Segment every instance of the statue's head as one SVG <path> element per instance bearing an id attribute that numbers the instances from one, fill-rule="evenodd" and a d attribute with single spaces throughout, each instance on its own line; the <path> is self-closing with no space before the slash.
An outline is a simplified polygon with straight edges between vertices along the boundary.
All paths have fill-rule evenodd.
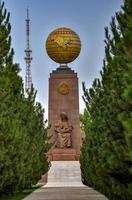
<path id="1" fill-rule="evenodd" d="M 68 121 L 68 118 L 66 113 L 64 112 L 63 111 L 60 115 L 61 120 L 64 121 Z"/>

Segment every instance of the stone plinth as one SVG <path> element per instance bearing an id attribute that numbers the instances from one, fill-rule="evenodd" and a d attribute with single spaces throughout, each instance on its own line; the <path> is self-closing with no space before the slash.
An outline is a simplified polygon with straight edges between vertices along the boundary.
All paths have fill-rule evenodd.
<path id="1" fill-rule="evenodd" d="M 52 136 L 51 141 L 53 144 L 56 140 L 57 136 L 54 129 L 55 124 L 58 120 L 60 117 L 60 113 L 64 112 L 67 114 L 69 122 L 73 127 L 73 130 L 71 134 L 72 142 L 72 149 L 67 149 L 67 151 L 60 149 L 61 150 L 51 150 L 50 153 L 50 157 L 54 160 L 74 160 L 74 157 L 79 158 L 80 153 L 81 135 L 80 127 L 79 112 L 79 108 L 78 79 L 77 75 L 74 71 L 67 67 L 68 68 L 59 68 L 51 73 L 50 75 L 49 82 L 49 108 L 48 117 L 49 125 L 51 125 L 51 127 L 48 132 L 49 136 Z M 76 156 L 73 154 L 76 153 Z M 72 151 L 75 150 L 75 152 Z"/>
<path id="2" fill-rule="evenodd" d="M 51 163 L 51 167 L 48 173 L 48 180 L 46 185 L 44 186 L 47 187 L 80 187 L 85 187 L 82 183 L 81 178 L 81 174 L 80 165 L 79 161 L 52 161 Z"/>
<path id="3" fill-rule="evenodd" d="M 76 150 L 74 149 L 69 148 L 71 149 L 60 149 L 56 148 L 52 150 L 51 154 L 49 154 L 50 158 L 49 156 L 50 159 L 48 160 L 57 161 L 61 161 L 59 160 L 64 161 L 73 161 L 77 160 L 76 155 Z"/>

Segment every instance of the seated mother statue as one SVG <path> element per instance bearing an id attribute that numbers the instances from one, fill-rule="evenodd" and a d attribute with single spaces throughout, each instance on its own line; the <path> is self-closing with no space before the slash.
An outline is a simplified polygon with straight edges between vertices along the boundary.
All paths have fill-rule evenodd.
<path id="1" fill-rule="evenodd" d="M 69 124 L 68 119 L 68 118 L 65 112 L 63 112 L 60 114 L 60 118 L 61 118 L 55 125 L 55 131 L 57 135 L 56 147 L 61 148 L 68 148 L 72 146 L 71 135 L 71 131 L 72 133 L 73 127 Z"/>

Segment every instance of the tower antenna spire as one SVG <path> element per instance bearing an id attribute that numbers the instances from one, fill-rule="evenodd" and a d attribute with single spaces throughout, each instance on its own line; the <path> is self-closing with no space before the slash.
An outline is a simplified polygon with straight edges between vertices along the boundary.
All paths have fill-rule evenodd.
<path id="1" fill-rule="evenodd" d="M 29 13 L 29 9 L 27 6 L 27 16 L 25 22 L 26 20 L 26 44 L 25 55 L 25 59 L 24 57 L 26 64 L 26 69 L 25 84 L 25 90 L 27 93 L 31 92 L 32 83 L 31 68 L 31 63 L 32 59 L 31 55 L 32 51 L 30 48 L 30 22 Z"/>

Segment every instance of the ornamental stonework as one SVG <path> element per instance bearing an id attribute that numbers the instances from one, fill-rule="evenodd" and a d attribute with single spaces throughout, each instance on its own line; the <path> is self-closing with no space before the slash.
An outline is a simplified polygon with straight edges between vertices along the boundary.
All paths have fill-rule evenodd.
<path id="1" fill-rule="evenodd" d="M 66 82 L 62 82 L 59 86 L 58 88 L 58 92 L 63 95 L 65 95 L 69 93 L 70 89 L 67 83 Z"/>

